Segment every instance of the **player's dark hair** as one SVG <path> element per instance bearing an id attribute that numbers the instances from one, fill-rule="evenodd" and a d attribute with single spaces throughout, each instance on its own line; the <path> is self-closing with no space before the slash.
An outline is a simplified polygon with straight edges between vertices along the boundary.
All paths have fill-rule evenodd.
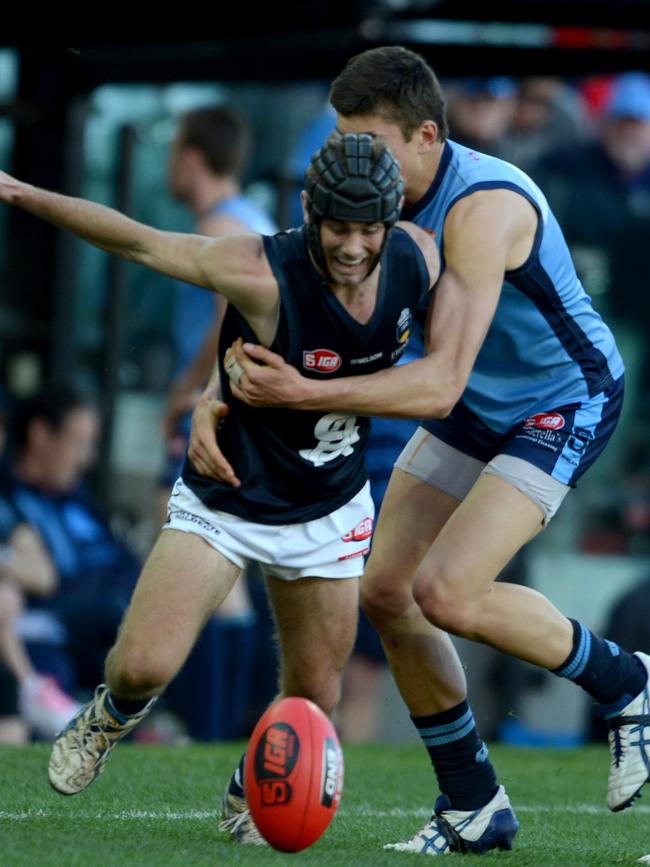
<path id="1" fill-rule="evenodd" d="M 241 177 L 247 163 L 250 149 L 251 137 L 249 124 L 241 114 L 229 106 L 199 108 L 186 113 L 181 119 L 177 139 L 178 147 L 193 147 L 201 152 L 210 168 L 215 174 Z"/>
<path id="2" fill-rule="evenodd" d="M 433 120 L 438 128 L 438 139 L 444 141 L 448 135 L 445 99 L 438 78 L 421 56 L 400 46 L 388 46 L 369 50 L 351 58 L 333 83 L 330 92 L 330 102 L 339 114 L 344 116 L 378 114 L 387 121 L 398 125 L 407 141 L 424 120 Z"/>

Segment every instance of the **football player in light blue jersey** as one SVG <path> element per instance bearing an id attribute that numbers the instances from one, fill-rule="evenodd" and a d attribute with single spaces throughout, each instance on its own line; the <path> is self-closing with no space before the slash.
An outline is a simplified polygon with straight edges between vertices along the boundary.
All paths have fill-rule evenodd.
<path id="1" fill-rule="evenodd" d="M 519 549 L 542 530 L 573 485 L 603 449 L 616 424 L 623 396 L 623 365 L 609 329 L 594 310 L 577 277 L 564 238 L 539 188 L 517 168 L 449 141 L 443 93 L 433 72 L 419 55 L 399 47 L 373 49 L 351 59 L 329 94 L 342 132 L 369 132 L 384 139 L 400 162 L 407 196 L 403 215 L 435 234 L 444 266 L 426 322 L 427 355 L 421 360 L 373 375 L 320 381 L 308 380 L 262 347 L 245 346 L 247 357 L 268 366 L 249 368 L 235 394 L 250 403 L 426 419 L 398 460 L 386 496 L 362 590 L 363 607 L 380 634 L 397 683 L 432 760 L 441 792 L 431 821 L 411 839 L 390 848 L 430 854 L 509 848 L 518 825 L 504 791 L 498 784 L 468 706 L 464 673 L 446 632 L 478 641 L 577 682 L 594 698 L 609 721 L 611 760 L 607 804 L 615 812 L 630 806 L 650 776 L 649 656 L 628 653 L 563 615 L 536 590 L 493 580 Z"/>

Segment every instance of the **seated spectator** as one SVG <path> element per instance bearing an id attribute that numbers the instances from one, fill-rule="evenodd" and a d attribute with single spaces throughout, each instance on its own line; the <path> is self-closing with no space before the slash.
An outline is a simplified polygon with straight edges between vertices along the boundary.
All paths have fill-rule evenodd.
<path id="1" fill-rule="evenodd" d="M 37 534 L 20 519 L 12 505 L 0 496 L 0 743 L 24 743 L 30 733 L 43 738 L 52 738 L 78 709 L 78 704 L 63 692 L 53 679 L 36 673 L 17 630 L 17 619 L 23 607 L 26 592 L 38 597 L 52 593 L 56 587 L 54 567 Z M 2 452 L 4 437 L 4 420 L 0 415 L 0 453 Z"/>
<path id="2" fill-rule="evenodd" d="M 643 279 L 650 267 L 650 247 L 647 243 L 650 231 L 650 76 L 639 73 L 630 73 L 616 77 L 609 93 L 594 141 L 581 146 L 557 150 L 545 158 L 534 173 L 534 179 L 540 184 L 560 222 L 586 288 L 611 315 L 636 327 L 650 321 L 650 303 Z"/>
<path id="3" fill-rule="evenodd" d="M 448 89 L 450 131 L 452 138 L 475 150 L 504 159 L 528 172 L 547 154 L 561 147 L 574 147 L 584 139 L 589 128 L 585 104 L 577 91 L 557 78 L 536 76 L 523 78 L 518 84 L 512 79 L 503 77 L 469 78 L 454 82 Z"/>
<path id="4" fill-rule="evenodd" d="M 575 147 L 585 140 L 590 130 L 585 103 L 578 91 L 559 79 L 548 76 L 531 76 L 520 80 L 514 113 L 509 129 L 500 142 L 498 156 L 514 164 L 526 172 L 530 171 L 545 155 L 561 147 Z"/>
<path id="5" fill-rule="evenodd" d="M 41 739 L 51 739 L 60 731 L 79 708 L 79 704 L 63 692 L 53 678 L 39 675 L 33 667 L 23 643 L 17 631 L 16 622 L 23 605 L 23 597 L 19 589 L 9 581 L 0 580 L 0 743 L 25 743 L 30 734 Z"/>
<path id="6" fill-rule="evenodd" d="M 17 404 L 11 420 L 9 453 L 5 464 L 0 490 L 15 512 L 17 521 L 29 525 L 38 536 L 54 566 L 56 587 L 49 596 L 38 593 L 35 587 L 26 587 L 27 605 L 18 622 L 20 632 L 38 672 L 51 675 L 70 693 L 79 686 L 92 686 L 103 677 L 103 658 L 113 641 L 140 567 L 134 557 L 114 536 L 108 524 L 82 485 L 83 476 L 93 463 L 99 432 L 99 415 L 94 405 L 72 388 L 60 387 L 50 389 Z"/>

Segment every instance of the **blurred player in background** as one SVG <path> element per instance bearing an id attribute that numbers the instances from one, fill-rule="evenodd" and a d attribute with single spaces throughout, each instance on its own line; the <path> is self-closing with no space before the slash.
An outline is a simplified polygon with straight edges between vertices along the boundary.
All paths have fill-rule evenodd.
<path id="1" fill-rule="evenodd" d="M 172 147 L 169 168 L 169 187 L 173 196 L 187 206 L 196 219 L 196 232 L 202 236 L 213 237 L 251 232 L 270 235 L 278 230 L 271 219 L 255 202 L 241 192 L 241 178 L 249 157 L 250 132 L 244 118 L 230 106 L 197 108 L 182 116 Z M 212 373 L 226 301 L 220 294 L 206 293 L 187 283 L 179 282 L 174 313 L 174 339 L 177 370 L 163 422 L 169 454 L 167 471 L 163 480 L 165 509 L 172 485 L 180 475 L 189 437 L 191 411 Z"/>

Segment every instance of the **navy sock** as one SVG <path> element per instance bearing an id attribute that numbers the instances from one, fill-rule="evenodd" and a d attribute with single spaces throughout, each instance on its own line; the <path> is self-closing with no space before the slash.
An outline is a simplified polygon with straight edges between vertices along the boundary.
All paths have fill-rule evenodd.
<path id="1" fill-rule="evenodd" d="M 467 700 L 443 712 L 421 717 L 411 717 L 429 754 L 437 778 L 440 791 L 448 797 L 453 809 L 466 811 L 478 809 L 488 803 L 496 794 L 498 787 L 495 773 L 488 756 L 488 751 L 479 734 Z"/>
<path id="2" fill-rule="evenodd" d="M 141 712 L 147 705 L 151 699 L 144 699 L 132 700 L 117 698 L 109 690 L 105 701 L 108 712 L 116 718 L 121 723 L 127 722 L 129 718 Z"/>
<path id="3" fill-rule="evenodd" d="M 608 716 L 614 715 L 643 690 L 647 681 L 647 672 L 639 658 L 623 650 L 616 643 L 598 637 L 577 621 L 571 620 L 573 628 L 573 647 L 569 656 L 561 666 L 552 672 L 557 675 L 568 679 L 578 684 L 602 706 L 601 715 Z"/>
<path id="4" fill-rule="evenodd" d="M 243 754 L 241 758 L 238 766 L 231 778 L 228 789 L 228 792 L 232 795 L 243 798 L 244 796 L 244 790 L 243 786 L 244 780 L 244 763 L 246 754 Z"/>

